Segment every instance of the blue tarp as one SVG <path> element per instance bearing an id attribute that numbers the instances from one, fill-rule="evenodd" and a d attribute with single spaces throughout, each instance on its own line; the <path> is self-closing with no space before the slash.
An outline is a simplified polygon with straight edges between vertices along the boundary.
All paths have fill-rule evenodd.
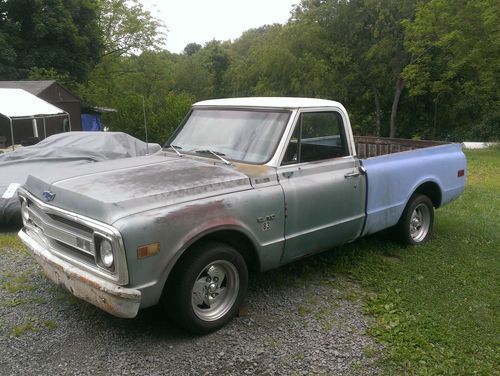
<path id="1" fill-rule="evenodd" d="M 83 114 L 81 115 L 82 125 L 82 130 L 85 131 L 101 131 L 101 127 L 100 116 L 99 114 Z"/>

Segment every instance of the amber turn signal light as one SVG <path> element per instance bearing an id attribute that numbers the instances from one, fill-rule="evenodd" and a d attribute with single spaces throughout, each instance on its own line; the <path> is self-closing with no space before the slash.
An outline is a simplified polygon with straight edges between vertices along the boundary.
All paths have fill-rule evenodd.
<path id="1" fill-rule="evenodd" d="M 147 257 L 152 256 L 160 252 L 160 243 L 154 243 L 142 246 L 141 246 L 137 248 L 137 255 L 138 259 L 146 258 Z"/>

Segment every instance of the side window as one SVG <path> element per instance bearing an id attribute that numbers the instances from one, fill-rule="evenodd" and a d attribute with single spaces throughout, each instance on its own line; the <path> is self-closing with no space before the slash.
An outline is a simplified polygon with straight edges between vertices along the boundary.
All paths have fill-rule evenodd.
<path id="1" fill-rule="evenodd" d="M 284 156 L 282 165 L 323 160 L 341 157 L 349 155 L 348 149 L 344 133 L 344 127 L 341 115 L 336 112 L 315 112 L 313 113 L 303 113 L 300 117 Z"/>

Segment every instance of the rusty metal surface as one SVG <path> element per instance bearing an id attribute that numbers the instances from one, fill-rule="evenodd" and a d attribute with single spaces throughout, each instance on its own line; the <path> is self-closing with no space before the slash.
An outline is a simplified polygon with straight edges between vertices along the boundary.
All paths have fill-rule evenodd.
<path id="1" fill-rule="evenodd" d="M 356 147 L 357 155 L 360 158 L 368 158 L 383 155 L 418 149 L 447 144 L 446 142 L 427 140 L 418 140 L 380 137 L 368 136 L 355 136 L 354 139 Z"/>
<path id="2" fill-rule="evenodd" d="M 125 318 L 132 318 L 136 316 L 140 305 L 141 297 L 141 292 L 135 289 L 125 288 L 114 284 L 99 278 L 85 271 L 58 258 L 45 248 L 43 244 L 37 242 L 35 236 L 31 236 L 23 229 L 18 234 L 22 241 L 26 245 L 42 268 L 46 276 L 51 280 L 57 284 L 63 286 L 67 289 L 74 295 L 90 303 L 115 316 Z"/>
<path id="3" fill-rule="evenodd" d="M 25 186 L 28 191 L 40 198 L 43 191 L 49 190 L 55 194 L 53 205 L 110 224 L 122 217 L 161 206 L 169 205 L 252 188 L 248 176 L 230 167 L 210 162 L 186 158 L 172 157 L 167 153 L 159 153 L 153 156 L 133 158 L 100 163 L 90 167 L 86 166 L 70 169 L 61 169 L 39 178 L 35 173 L 29 177 Z"/>

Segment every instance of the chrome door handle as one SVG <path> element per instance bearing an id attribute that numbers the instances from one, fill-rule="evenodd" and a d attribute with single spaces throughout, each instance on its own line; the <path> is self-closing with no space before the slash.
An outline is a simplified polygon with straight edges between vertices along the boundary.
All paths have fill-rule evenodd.
<path id="1" fill-rule="evenodd" d="M 360 175 L 360 172 L 356 171 L 355 172 L 347 173 L 344 175 L 344 178 L 348 179 L 356 177 Z"/>

